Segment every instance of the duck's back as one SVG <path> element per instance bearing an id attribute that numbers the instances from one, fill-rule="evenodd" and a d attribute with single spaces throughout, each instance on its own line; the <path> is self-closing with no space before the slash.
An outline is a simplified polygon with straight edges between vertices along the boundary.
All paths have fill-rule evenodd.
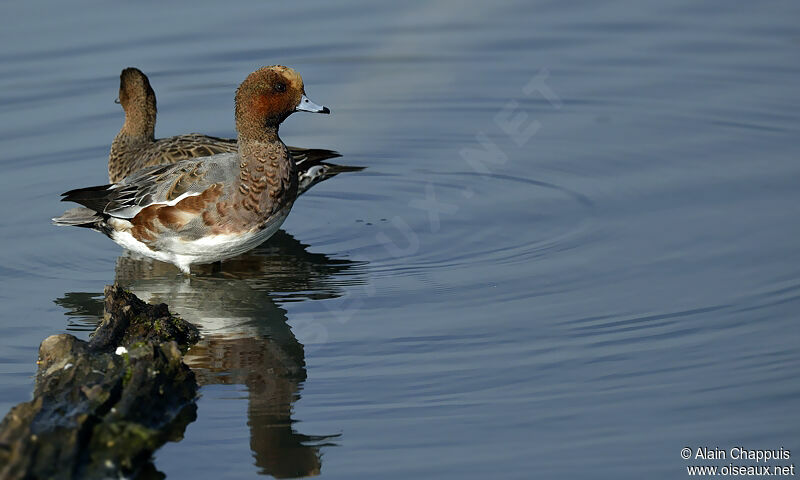
<path id="1" fill-rule="evenodd" d="M 197 134 L 187 134 L 151 141 L 138 141 L 118 137 L 112 145 L 109 161 L 109 180 L 113 183 L 118 182 L 129 175 L 144 168 L 159 165 L 171 164 L 183 160 L 209 156 L 221 153 L 231 153 L 237 151 L 237 144 L 235 139 L 227 139 Z"/>

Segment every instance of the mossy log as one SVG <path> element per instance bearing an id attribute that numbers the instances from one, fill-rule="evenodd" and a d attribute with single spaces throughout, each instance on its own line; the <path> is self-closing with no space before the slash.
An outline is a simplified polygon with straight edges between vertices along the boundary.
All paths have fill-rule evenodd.
<path id="1" fill-rule="evenodd" d="M 193 373 L 182 361 L 181 353 L 200 338 L 196 327 L 169 313 L 166 305 L 149 305 L 117 286 L 106 287 L 105 316 L 88 343 L 68 334 L 55 335 L 43 340 L 39 350 L 39 364 L 33 400 L 14 406 L 0 424 L 0 479 L 50 478 L 58 479 L 134 477 L 145 472 L 155 472 L 150 461 L 151 454 L 165 442 L 180 439 L 186 426 L 196 417 L 197 384 Z"/>

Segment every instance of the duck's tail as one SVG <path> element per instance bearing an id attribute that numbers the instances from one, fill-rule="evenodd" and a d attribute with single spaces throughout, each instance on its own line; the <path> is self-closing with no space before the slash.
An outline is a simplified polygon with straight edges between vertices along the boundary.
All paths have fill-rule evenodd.
<path id="1" fill-rule="evenodd" d="M 323 162 L 320 162 L 312 166 L 305 165 L 306 168 L 298 172 L 298 196 L 304 193 L 313 186 L 340 173 L 361 171 L 366 167 L 354 166 L 340 165 Z"/>
<path id="2" fill-rule="evenodd" d="M 61 226 L 74 226 L 93 229 L 105 234 L 109 235 L 109 229 L 106 223 L 106 218 L 101 214 L 91 209 L 83 207 L 76 207 L 66 211 L 60 216 L 52 219 L 54 225 Z"/>
<path id="3" fill-rule="evenodd" d="M 303 164 L 307 165 L 306 169 L 323 161 L 343 156 L 339 152 L 327 149 L 305 148 L 289 146 L 288 148 L 299 170 L 302 171 L 304 170 Z"/>
<path id="4" fill-rule="evenodd" d="M 63 193 L 61 201 L 66 202 L 72 202 L 77 203 L 96 212 L 103 212 L 109 202 L 111 197 L 116 193 L 113 188 L 116 185 L 101 185 L 76 189 Z"/>

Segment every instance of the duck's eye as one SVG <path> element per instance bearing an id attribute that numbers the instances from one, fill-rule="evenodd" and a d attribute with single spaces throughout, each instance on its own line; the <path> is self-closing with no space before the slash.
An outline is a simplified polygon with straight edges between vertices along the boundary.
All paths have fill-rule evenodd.
<path id="1" fill-rule="evenodd" d="M 286 85 L 282 83 L 278 83 L 274 85 L 274 91 L 281 93 L 281 92 L 285 92 L 286 88 Z"/>

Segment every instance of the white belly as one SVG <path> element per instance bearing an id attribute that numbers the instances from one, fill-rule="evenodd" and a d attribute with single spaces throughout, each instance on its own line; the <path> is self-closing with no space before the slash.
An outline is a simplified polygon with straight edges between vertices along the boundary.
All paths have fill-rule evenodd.
<path id="1" fill-rule="evenodd" d="M 113 230 L 111 237 L 116 243 L 131 251 L 162 261 L 174 264 L 185 273 L 189 273 L 189 265 L 194 264 L 212 263 L 239 255 L 256 247 L 271 237 L 281 226 L 287 215 L 283 215 L 271 222 L 266 228 L 242 234 L 225 234 L 209 236 L 195 240 L 187 241 L 174 237 L 169 238 L 159 243 L 159 250 L 153 250 L 148 246 L 133 237 L 127 230 Z M 112 219 L 119 221 L 125 220 Z"/>

